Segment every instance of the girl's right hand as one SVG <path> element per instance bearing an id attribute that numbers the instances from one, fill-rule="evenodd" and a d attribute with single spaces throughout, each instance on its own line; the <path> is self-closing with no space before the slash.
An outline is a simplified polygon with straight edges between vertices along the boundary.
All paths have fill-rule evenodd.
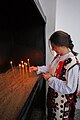
<path id="1" fill-rule="evenodd" d="M 37 67 L 33 66 L 32 65 L 29 69 L 29 72 L 35 72 L 39 69 Z"/>

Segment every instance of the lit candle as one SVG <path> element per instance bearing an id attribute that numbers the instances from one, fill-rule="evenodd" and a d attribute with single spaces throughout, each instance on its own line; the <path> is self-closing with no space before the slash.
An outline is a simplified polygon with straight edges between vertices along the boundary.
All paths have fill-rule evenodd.
<path id="1" fill-rule="evenodd" d="M 14 62 L 10 61 L 11 67 L 13 74 L 13 75 L 15 79 L 15 75 L 13 67 L 13 63 Z"/>
<path id="2" fill-rule="evenodd" d="M 13 68 L 12 61 L 10 61 L 11 67 L 13 71 Z"/>
<path id="3" fill-rule="evenodd" d="M 24 64 L 22 64 L 22 78 L 24 78 Z"/>
<path id="4" fill-rule="evenodd" d="M 30 61 L 31 60 L 27 59 L 27 66 L 28 76 L 30 76 L 29 67 L 30 69 Z"/>
<path id="5" fill-rule="evenodd" d="M 19 64 L 19 65 L 20 77 L 21 75 L 21 64 Z"/>
<path id="6" fill-rule="evenodd" d="M 25 71 L 27 72 L 27 64 L 28 63 L 24 62 Z"/>
<path id="7" fill-rule="evenodd" d="M 29 58 L 28 60 L 27 58 L 28 63 L 27 61 L 27 67 L 29 73 L 30 62 Z"/>
<path id="8" fill-rule="evenodd" d="M 27 64 L 26 62 L 24 63 L 25 69 L 25 73 L 26 77 L 28 77 L 28 73 Z"/>

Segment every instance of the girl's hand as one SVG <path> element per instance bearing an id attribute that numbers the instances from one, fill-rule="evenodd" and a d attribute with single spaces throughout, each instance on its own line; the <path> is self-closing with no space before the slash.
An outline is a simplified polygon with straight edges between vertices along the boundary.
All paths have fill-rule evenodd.
<path id="1" fill-rule="evenodd" d="M 42 73 L 42 77 L 46 80 L 47 80 L 51 77 L 53 76 L 49 73 L 44 73 L 43 75 Z"/>
<path id="2" fill-rule="evenodd" d="M 38 70 L 38 68 L 34 66 L 32 66 L 29 68 L 29 72 L 34 72 Z"/>

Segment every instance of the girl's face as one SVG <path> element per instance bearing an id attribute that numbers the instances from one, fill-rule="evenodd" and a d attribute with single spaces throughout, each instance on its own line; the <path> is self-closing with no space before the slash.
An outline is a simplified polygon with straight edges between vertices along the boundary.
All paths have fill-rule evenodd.
<path id="1" fill-rule="evenodd" d="M 58 54 L 62 54 L 62 47 L 64 46 L 57 46 L 53 43 L 51 44 L 52 50 L 53 51 L 54 51 Z"/>
<path id="2" fill-rule="evenodd" d="M 57 54 L 62 55 L 69 53 L 69 49 L 67 47 L 63 46 L 58 46 L 53 43 L 51 43 L 52 50 L 56 52 Z"/>

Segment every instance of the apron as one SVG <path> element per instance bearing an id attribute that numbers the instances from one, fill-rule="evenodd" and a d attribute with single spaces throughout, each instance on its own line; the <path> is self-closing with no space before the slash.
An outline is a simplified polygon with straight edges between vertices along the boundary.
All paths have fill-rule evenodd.
<path id="1" fill-rule="evenodd" d="M 47 101 L 48 115 L 47 119 L 50 120 L 74 120 L 75 106 L 77 101 L 77 97 L 76 92 L 77 94 L 77 88 L 76 91 L 74 93 L 70 94 L 66 94 L 64 95 L 55 91 L 55 90 L 50 87 L 48 88 Z M 63 81 L 66 81 L 67 82 L 66 78 L 66 74 L 70 69 L 76 65 L 78 61 L 77 60 L 74 56 L 73 58 L 69 58 L 63 61 L 60 61 L 56 69 L 55 74 L 54 76 Z"/>

